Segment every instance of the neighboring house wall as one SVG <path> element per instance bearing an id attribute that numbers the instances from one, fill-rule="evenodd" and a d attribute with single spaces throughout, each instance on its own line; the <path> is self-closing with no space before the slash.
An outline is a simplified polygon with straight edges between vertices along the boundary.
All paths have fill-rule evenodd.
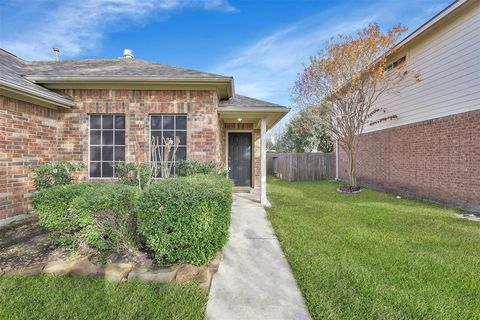
<path id="1" fill-rule="evenodd" d="M 380 123 L 372 126 L 366 125 L 365 132 L 360 138 L 357 166 L 358 179 L 361 184 L 408 195 L 457 205 L 474 210 L 480 210 L 480 12 L 480 2 L 472 1 L 468 6 L 459 10 L 424 35 L 414 40 L 398 53 L 397 57 L 407 54 L 409 76 L 419 73 L 421 80 L 403 88 L 398 92 L 382 97 L 376 105 L 387 112 L 376 114 L 371 120 L 397 114 L 397 119 Z M 347 157 L 341 149 L 339 160 L 339 174 L 341 178 L 347 179 Z"/>
<path id="2" fill-rule="evenodd" d="M 421 82 L 411 81 L 404 87 L 400 86 L 400 91 L 381 97 L 376 105 L 381 108 L 385 108 L 385 113 L 381 112 L 376 114 L 371 121 L 396 114 L 399 118 L 370 126 L 366 124 L 364 132 L 376 131 L 398 126 L 480 109 L 480 1 L 471 1 L 472 4 L 447 18 L 448 20 L 437 26 L 422 38 L 414 41 L 396 55 L 397 58 L 406 54 L 408 63 L 406 68 L 409 72 L 408 79 L 413 79 L 414 74 L 419 74 Z"/>
<path id="3" fill-rule="evenodd" d="M 182 91 L 142 90 L 108 90 L 65 90 L 66 93 L 73 97 L 78 107 L 61 113 L 59 129 L 59 158 L 68 161 L 75 161 L 88 162 L 88 137 L 89 131 L 88 114 L 124 114 L 126 118 L 126 150 L 125 154 L 127 162 L 142 162 L 148 160 L 150 115 L 161 114 L 187 114 L 187 159 L 198 160 L 203 162 L 220 161 L 220 154 L 221 148 L 217 109 L 218 99 L 215 91 Z M 88 177 L 87 167 L 81 174 L 82 179 Z"/>
<path id="4" fill-rule="evenodd" d="M 441 118 L 364 134 L 361 137 L 357 160 L 358 179 L 361 184 L 390 191 L 396 191 L 405 195 L 457 205 L 472 210 L 480 210 L 480 110 Z M 342 178 L 347 179 L 347 157 L 342 149 L 340 153 L 339 173 Z"/>
<path id="5" fill-rule="evenodd" d="M 56 157 L 56 139 L 58 111 L 7 97 L 0 96 L 0 220 L 14 216 L 30 209 L 30 197 L 34 187 L 32 178 L 33 174 L 31 167 L 45 161 L 54 161 Z"/>

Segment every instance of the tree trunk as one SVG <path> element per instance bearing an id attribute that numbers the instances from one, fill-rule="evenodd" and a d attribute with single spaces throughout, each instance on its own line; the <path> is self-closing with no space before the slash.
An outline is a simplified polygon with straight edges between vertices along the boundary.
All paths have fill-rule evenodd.
<path id="1" fill-rule="evenodd" d="M 356 172 L 355 153 L 355 148 L 351 146 L 350 146 L 347 151 L 348 158 L 349 174 L 350 183 L 352 187 L 356 187 L 357 185 Z"/>

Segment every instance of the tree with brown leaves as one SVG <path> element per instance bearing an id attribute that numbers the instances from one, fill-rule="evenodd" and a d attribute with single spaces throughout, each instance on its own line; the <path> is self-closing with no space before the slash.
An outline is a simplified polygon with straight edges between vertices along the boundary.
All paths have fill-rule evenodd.
<path id="1" fill-rule="evenodd" d="M 293 98 L 297 105 L 301 107 L 320 106 L 326 120 L 330 125 L 333 137 L 337 139 L 340 145 L 347 154 L 350 183 L 352 187 L 357 188 L 356 166 L 355 161 L 359 135 L 361 135 L 369 117 L 381 110 L 375 104 L 379 97 L 387 93 L 398 90 L 400 85 L 406 84 L 403 80 L 408 73 L 405 67 L 409 64 L 405 62 L 391 66 L 388 57 L 395 56 L 395 45 L 400 36 L 407 30 L 399 25 L 382 34 L 378 24 L 374 23 L 359 32 L 354 36 L 340 35 L 329 44 L 318 55 L 311 57 L 310 62 L 299 75 L 293 90 Z"/>

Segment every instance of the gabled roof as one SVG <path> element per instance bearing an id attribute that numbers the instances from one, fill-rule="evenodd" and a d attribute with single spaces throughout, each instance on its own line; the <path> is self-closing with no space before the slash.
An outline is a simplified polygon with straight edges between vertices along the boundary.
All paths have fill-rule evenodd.
<path id="1" fill-rule="evenodd" d="M 178 88 L 217 90 L 221 98 L 231 97 L 234 93 L 233 78 L 210 73 L 160 64 L 132 58 L 71 60 L 59 61 L 25 61 L 10 53 L 0 49 L 0 90 L 5 94 L 31 102 L 42 102 L 49 106 L 71 107 L 75 104 L 70 98 L 62 96 L 50 89 L 89 88 L 120 87 L 140 89 L 144 88 L 148 89 L 157 88 L 167 89 Z M 31 101 L 30 97 L 41 101 Z M 31 95 L 28 100 L 24 95 Z"/>
<path id="2" fill-rule="evenodd" d="M 6 51 L 0 49 L 0 89 L 3 91 L 7 91 L 14 96 L 21 95 L 27 95 L 34 99 L 38 99 L 49 105 L 53 104 L 62 106 L 69 107 L 74 105 L 73 101 L 69 98 L 54 92 L 32 82 L 24 78 L 23 75 L 28 72 L 25 63 L 25 61 Z"/>

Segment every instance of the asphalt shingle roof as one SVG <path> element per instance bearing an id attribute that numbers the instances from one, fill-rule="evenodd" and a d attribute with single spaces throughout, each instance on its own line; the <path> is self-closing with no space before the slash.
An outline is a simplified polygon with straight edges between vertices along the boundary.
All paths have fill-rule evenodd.
<path id="1" fill-rule="evenodd" d="M 221 100 L 219 103 L 219 107 L 282 107 L 286 108 L 284 106 L 261 100 L 252 98 L 247 96 L 236 94 L 235 96 L 229 99 Z"/>
<path id="2" fill-rule="evenodd" d="M 65 60 L 56 62 L 52 61 L 38 61 L 26 62 L 28 75 L 43 76 L 73 76 L 124 77 L 160 77 L 199 78 L 224 77 L 219 75 L 155 63 L 135 58 L 131 59 L 120 58 L 118 59 L 96 59 L 74 60 Z"/>
<path id="3" fill-rule="evenodd" d="M 35 94 L 48 98 L 57 99 L 70 99 L 43 87 L 28 80 L 23 77 L 28 71 L 24 60 L 21 59 L 10 53 L 0 49 L 0 82 L 4 85 L 13 88 L 21 88 Z"/>

